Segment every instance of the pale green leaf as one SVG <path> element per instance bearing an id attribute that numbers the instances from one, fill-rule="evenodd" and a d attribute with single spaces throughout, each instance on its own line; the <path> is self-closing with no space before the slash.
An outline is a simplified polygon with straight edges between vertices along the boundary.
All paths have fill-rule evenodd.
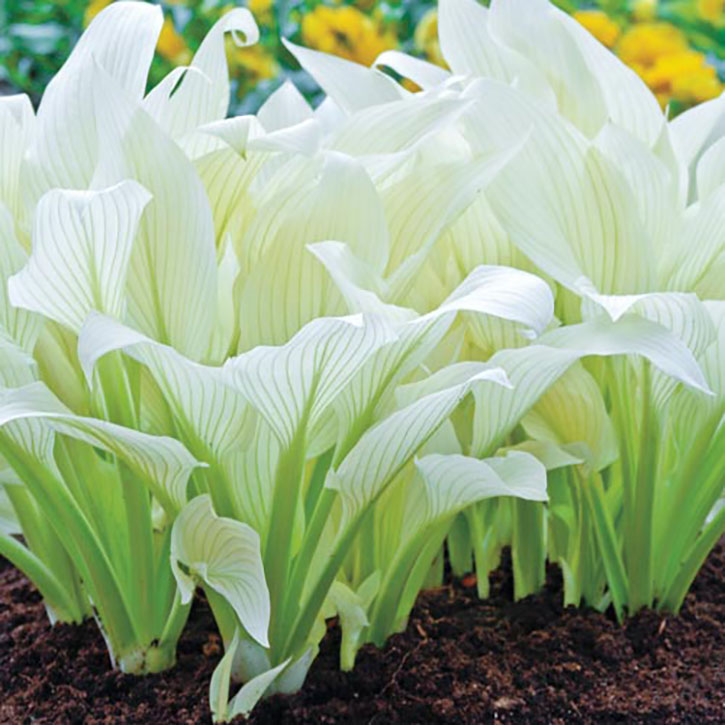
<path id="1" fill-rule="evenodd" d="M 716 141 L 704 152 L 697 165 L 696 173 L 697 183 L 697 195 L 700 200 L 704 199 L 713 193 L 725 183 L 725 130 L 723 136 Z"/>
<path id="2" fill-rule="evenodd" d="M 195 54 L 188 72 L 177 83 L 165 85 L 151 92 L 144 105 L 158 123 L 172 138 L 182 141 L 182 145 L 192 157 L 198 155 L 208 149 L 208 138 L 198 136 L 192 139 L 184 137 L 193 132 L 201 126 L 224 118 L 227 114 L 230 92 L 225 43 L 225 34 L 229 32 L 238 48 L 255 44 L 259 37 L 259 31 L 252 15 L 247 8 L 237 7 L 226 12 L 211 28 Z"/>
<path id="3" fill-rule="evenodd" d="M 133 102 L 139 101 L 145 91 L 148 73 L 163 20 L 161 7 L 149 3 L 115 2 L 104 9 L 95 17 L 76 45 L 67 61 L 46 88 L 38 110 L 36 134 L 30 148 L 28 161 L 32 172 L 32 195 L 36 198 L 51 187 L 87 189 L 95 170 L 99 152 L 99 135 L 104 121 L 96 115 L 95 108 L 102 83 L 96 69 L 100 68 Z"/>
<path id="4" fill-rule="evenodd" d="M 488 365 L 502 368 L 510 381 L 511 387 L 491 386 L 474 390 L 476 405 L 474 414 L 471 453 L 478 457 L 490 455 L 549 387 L 569 368 L 580 355 L 576 352 L 537 345 L 522 348 L 503 350 L 497 353 L 489 360 Z"/>
<path id="5" fill-rule="evenodd" d="M 269 132 L 291 127 L 314 118 L 314 114 L 308 102 L 291 81 L 286 80 L 273 92 L 269 96 L 258 110 L 256 117 L 266 131 Z"/>
<path id="6" fill-rule="evenodd" d="M 510 451 L 518 451 L 530 454 L 539 460 L 545 467 L 547 471 L 583 463 L 584 459 L 573 453 L 571 449 L 575 449 L 575 446 L 563 447 L 545 440 L 526 440 L 517 444 L 499 449 L 499 453 L 506 453 Z"/>
<path id="7" fill-rule="evenodd" d="M 39 335 L 43 322 L 41 317 L 31 312 L 13 307 L 8 297 L 7 281 L 12 275 L 20 270 L 27 262 L 27 254 L 16 237 L 13 227 L 13 220 L 5 206 L 0 203 L 0 343 L 4 348 L 6 344 L 16 345 L 21 349 L 28 353 L 32 352 Z"/>
<path id="8" fill-rule="evenodd" d="M 8 281 L 8 296 L 13 305 L 42 314 L 77 333 L 91 309 L 121 318 L 125 315 L 125 287 L 132 249 L 141 216 L 150 199 L 148 192 L 135 181 L 124 181 L 113 187 L 99 191 L 77 191 L 51 190 L 42 197 L 36 208 L 33 226 L 33 250 L 26 266 Z"/>
<path id="9" fill-rule="evenodd" d="M 287 49 L 307 72 L 314 78 L 326 94 L 330 98 L 345 112 L 353 113 L 369 106 L 399 99 L 406 93 L 389 77 L 375 69 L 371 69 L 344 59 L 299 46 L 283 39 L 283 43 Z"/>
<path id="10" fill-rule="evenodd" d="M 382 52 L 376 59 L 373 65 L 377 67 L 386 67 L 392 69 L 402 77 L 409 79 L 425 90 L 437 86 L 450 77 L 450 73 L 439 66 L 416 57 L 394 50 L 388 50 Z"/>
<path id="11" fill-rule="evenodd" d="M 0 203 L 8 209 L 11 215 L 19 220 L 22 210 L 21 172 L 24 155 L 31 139 L 35 123 L 34 112 L 29 98 L 25 95 L 9 95 L 0 97 Z"/>
<path id="12" fill-rule="evenodd" d="M 551 107 L 555 104 L 555 97 L 543 74 L 526 57 L 500 43 L 490 30 L 490 19 L 491 11 L 474 0 L 441 0 L 439 4 L 438 24 L 440 45 L 443 56 L 454 74 L 486 77 L 509 83 L 515 83 Z"/>
<path id="13" fill-rule="evenodd" d="M 711 392 L 692 352 L 677 336 L 661 325 L 632 314 L 626 314 L 614 323 L 604 315 L 583 324 L 566 326 L 548 333 L 540 339 L 543 344 L 578 352 L 580 356 L 591 355 L 641 355 L 648 359 L 654 366 L 670 377 L 705 393 Z"/>
<path id="14" fill-rule="evenodd" d="M 615 433 L 597 382 L 581 365 L 573 365 L 546 391 L 522 420 L 523 427 L 531 437 L 543 442 L 562 445 L 578 443 L 584 443 L 588 462 L 594 470 L 599 470 L 612 463 L 618 455 Z"/>
<path id="15" fill-rule="evenodd" d="M 103 79 L 103 94 L 94 111 L 101 125 L 101 161 L 96 172 L 95 182 L 109 184 L 124 178 L 132 178 L 144 186 L 153 196 L 142 218 L 137 239 L 132 251 L 127 287 L 130 321 L 145 334 L 163 343 L 171 345 L 192 359 L 200 359 L 208 353 L 216 311 L 215 305 L 207 302 L 217 297 L 217 270 L 214 226 L 209 202 L 203 185 L 191 162 L 178 147 L 145 112 L 129 101 L 113 83 L 113 78 Z M 196 300 L 196 304 L 182 304 L 183 300 Z"/>
<path id="16" fill-rule="evenodd" d="M 534 65 L 546 78 L 556 97 L 559 112 L 574 123 L 585 135 L 592 136 L 600 129 L 606 118 L 606 110 L 602 92 L 592 71 L 583 59 L 577 42 L 567 31 L 556 10 L 545 0 L 507 0 L 503 2 L 493 1 L 488 17 L 488 29 L 493 39 Z"/>
<path id="17" fill-rule="evenodd" d="M 122 350 L 147 367 L 174 416 L 182 436 L 198 455 L 209 455 L 217 462 L 234 449 L 246 447 L 253 434 L 256 417 L 244 397 L 233 387 L 229 371 L 221 367 L 204 366 L 189 360 L 172 348 L 158 343 L 110 318 L 94 313 L 87 318 L 79 337 L 78 356 L 89 386 L 93 386 L 93 371 L 98 360 L 112 350 Z"/>
<path id="18" fill-rule="evenodd" d="M 59 401 L 43 383 L 37 382 L 19 388 L 2 391 L 0 398 L 0 426 L 25 422 L 74 438 L 109 452 L 119 457 L 147 483 L 161 504 L 172 513 L 186 502 L 186 489 L 190 473 L 201 464 L 175 439 L 149 435 L 102 420 L 74 415 Z M 53 445 L 47 442 L 46 434 L 39 435 L 36 428 L 27 431 L 24 444 L 15 434 L 16 441 L 42 459 L 47 457 L 37 446 Z M 38 437 L 28 439 L 28 435 Z"/>
<path id="19" fill-rule="evenodd" d="M 499 370 L 483 370 L 451 386 L 424 396 L 403 408 L 394 412 L 373 427 L 366 431 L 336 469 L 327 479 L 326 486 L 337 490 L 342 497 L 345 516 L 350 518 L 379 496 L 391 481 L 419 449 L 434 433 L 470 391 L 483 388 L 485 383 L 501 384 Z"/>
<path id="20" fill-rule="evenodd" d="M 419 497 L 420 504 L 412 496 L 410 502 L 411 508 L 406 512 L 407 524 L 404 529 L 418 528 L 456 514 L 474 503 L 489 498 L 500 496 L 514 497 L 537 501 L 546 501 L 546 467 L 532 455 L 519 451 L 510 451 L 506 456 L 481 460 L 457 454 L 442 455 L 432 454 L 417 460 L 415 465 L 420 472 L 424 486 L 425 495 Z"/>
<path id="21" fill-rule="evenodd" d="M 589 69 L 603 99 L 606 112 L 606 119 L 612 121 L 649 146 L 654 145 L 664 122 L 664 115 L 654 95 L 639 76 L 613 53 L 593 38 L 577 20 L 565 13 L 553 8 L 550 10 L 575 41 L 581 54 L 581 60 Z M 576 99 L 583 108 L 589 103 L 589 94 L 585 94 Z"/>
<path id="22" fill-rule="evenodd" d="M 697 292 L 699 286 L 725 254 L 725 225 L 721 222 L 725 216 L 725 186 L 720 186 L 708 196 L 689 207 L 683 218 L 683 224 L 676 244 L 663 262 L 664 271 L 663 275 L 668 289 Z M 718 296 L 722 296 L 722 285 L 718 291 Z"/>
<path id="23" fill-rule="evenodd" d="M 259 536 L 250 526 L 231 519 L 217 516 L 212 507 L 211 499 L 207 494 L 195 498 L 186 505 L 174 522 L 171 538 L 171 564 L 182 594 L 182 601 L 189 602 L 194 589 L 194 576 L 226 598 L 248 634 L 265 647 L 269 646 L 267 634 L 270 616 L 270 601 L 262 564 Z M 182 571 L 182 564 L 189 573 Z"/>
<path id="24" fill-rule="evenodd" d="M 286 344 L 280 347 L 260 346 L 227 362 L 224 368 L 230 370 L 239 389 L 270 425 L 284 446 L 290 445 L 302 425 L 313 428 L 328 407 L 354 376 L 356 372 L 377 349 L 396 339 L 391 327 L 380 317 L 359 315 L 345 318 L 320 318 L 309 323 Z"/>

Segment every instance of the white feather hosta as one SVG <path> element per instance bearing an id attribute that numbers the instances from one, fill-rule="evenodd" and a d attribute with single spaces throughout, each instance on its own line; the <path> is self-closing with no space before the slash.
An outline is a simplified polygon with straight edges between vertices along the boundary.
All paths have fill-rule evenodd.
<path id="1" fill-rule="evenodd" d="M 572 328 L 551 333 L 556 340 L 588 351 L 625 352 L 629 327 L 663 339 L 661 364 L 640 362 L 589 363 L 564 377 L 524 418 L 522 432 L 546 442 L 578 447 L 590 467 L 556 472 L 558 499 L 552 506 L 554 539 L 549 553 L 564 566 L 568 601 L 608 605 L 612 600 L 618 614 L 656 603 L 676 610 L 701 560 L 725 526 L 722 515 L 707 516 L 722 493 L 722 462 L 716 462 L 724 410 L 716 392 L 720 374 L 706 368 L 689 382 L 692 392 L 683 393 L 670 376 L 676 356 L 689 357 L 688 367 L 715 355 L 725 242 L 725 180 L 721 171 L 725 128 L 725 97 L 721 97 L 668 121 L 643 83 L 569 17 L 543 0 L 524 3 L 495 1 L 487 9 L 473 0 L 441 0 L 439 11 L 440 43 L 450 74 L 395 52 L 384 53 L 375 64 L 416 81 L 427 94 L 467 103 L 454 124 L 462 143 L 479 153 L 514 151 L 487 187 L 445 233 L 417 276 L 419 289 L 448 291 L 474 264 L 494 260 L 544 274 L 557 285 L 558 321 L 572 325 L 584 321 L 598 338 L 594 348 Z M 345 64 L 327 64 L 306 51 L 297 57 L 343 107 L 352 72 Z M 545 552 L 543 522 L 531 541 L 517 540 L 514 515 L 514 569 L 523 581 L 525 565 L 517 560 L 517 548 L 536 549 L 537 571 L 516 594 L 525 595 L 540 585 Z M 578 531 L 595 524 L 600 571 L 588 576 L 581 567 L 586 558 L 577 541 Z M 366 289 L 388 293 L 382 279 L 361 274 L 348 258 L 334 273 Z M 478 325 L 467 333 L 473 348 L 463 354 L 487 357 L 497 350 Z M 681 442 L 679 396 L 699 401 L 688 418 L 690 449 Z M 489 519 L 492 508 L 479 507 L 481 517 L 468 517 L 465 536 Z M 683 515 L 684 490 L 695 480 L 699 494 Z M 364 97 L 368 112 L 386 106 L 386 99 L 371 93 Z M 583 518 L 571 517 L 587 488 Z M 667 541 L 666 526 L 680 529 L 675 541 Z M 620 329 L 606 342 L 612 321 Z M 465 553 L 453 569 L 467 567 Z"/>
<path id="2" fill-rule="evenodd" d="M 0 98 L 0 481 L 3 493 L 0 550 L 34 579 L 52 615 L 75 622 L 95 612 L 117 665 L 138 673 L 170 666 L 195 586 L 203 587 L 228 648 L 210 687 L 216 719 L 249 711 L 261 695 L 300 688 L 324 632 L 324 618 L 338 612 L 343 628 L 342 665 L 351 667 L 358 647 L 403 627 L 419 589 L 436 574 L 444 539 L 457 572 L 474 556 L 481 589 L 502 545 L 512 542 L 518 595 L 536 588 L 547 552 L 564 567 L 568 597 L 622 610 L 657 600 L 675 610 L 710 541 L 725 524 L 720 512 L 706 519 L 721 492 L 716 446 L 722 431 L 722 320 L 718 274 L 723 261 L 723 99 L 667 122 L 643 83 L 564 14 L 543 2 L 443 0 L 440 6 L 441 45 L 451 72 L 390 51 L 372 69 L 288 44 L 328 97 L 314 110 L 290 83 L 283 84 L 254 116 L 225 118 L 229 87 L 223 46 L 227 32 L 240 44 L 256 43 L 258 31 L 248 10 L 234 8 L 213 27 L 188 68 L 176 70 L 146 94 L 146 77 L 162 19 L 158 5 L 118 1 L 98 15 L 44 96 L 36 116 L 24 97 Z M 668 552 L 666 532 L 685 501 L 689 508 L 672 546 L 686 565 L 656 567 L 654 558 Z M 413 95 L 382 71 L 388 66 L 424 89 Z M 694 475 L 703 482 L 690 502 L 682 486 Z M 230 703 L 230 678 L 248 683 Z M 601 564 L 585 572 L 584 553 Z M 641 536 L 630 523 L 651 521 Z M 581 551 L 583 541 L 596 542 L 595 553 Z"/>

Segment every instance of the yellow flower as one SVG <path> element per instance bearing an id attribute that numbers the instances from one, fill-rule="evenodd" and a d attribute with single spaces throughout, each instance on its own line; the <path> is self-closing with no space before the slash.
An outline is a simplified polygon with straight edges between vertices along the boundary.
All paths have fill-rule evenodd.
<path id="1" fill-rule="evenodd" d="M 191 53 L 184 39 L 176 30 L 170 17 L 165 17 L 158 40 L 157 49 L 158 53 L 163 57 L 177 65 L 181 65 L 187 63 L 191 57 Z"/>
<path id="2" fill-rule="evenodd" d="M 581 10 L 573 13 L 573 17 L 585 28 L 600 42 L 607 47 L 610 48 L 614 45 L 620 34 L 620 27 L 602 11 L 598 10 Z"/>
<path id="3" fill-rule="evenodd" d="M 244 47 L 238 47 L 230 40 L 227 44 L 227 57 L 231 73 L 240 72 L 254 85 L 260 80 L 274 78 L 279 73 L 279 67 L 273 55 L 269 54 L 263 47 L 259 45 Z"/>
<path id="4" fill-rule="evenodd" d="M 654 64 L 660 56 L 681 52 L 688 49 L 687 41 L 683 33 L 673 25 L 663 22 L 643 23 L 632 25 L 622 37 L 618 45 L 617 52 L 620 58 L 626 63 L 636 69 Z"/>
<path id="5" fill-rule="evenodd" d="M 704 101 L 719 95 L 721 87 L 714 68 L 706 63 L 704 56 L 700 52 L 689 50 L 680 53 L 662 56 L 648 69 L 643 70 L 642 77 L 664 106 L 670 97 L 684 103 L 696 103 Z"/>
<path id="6" fill-rule="evenodd" d="M 110 4 L 112 0 L 91 0 L 87 6 L 84 15 L 84 27 L 89 25 L 95 16 L 102 10 Z"/>
<path id="7" fill-rule="evenodd" d="M 247 6 L 250 11 L 260 23 L 266 23 L 270 21 L 272 17 L 273 0 L 247 0 Z"/>
<path id="8" fill-rule="evenodd" d="M 302 34 L 303 44 L 315 49 L 332 54 L 369 66 L 381 52 L 396 46 L 396 39 L 391 33 L 382 31 L 370 18 L 352 6 L 331 7 L 320 5 L 311 12 L 305 15 L 302 20 Z"/>
<path id="9" fill-rule="evenodd" d="M 699 16 L 713 24 L 725 24 L 725 0 L 697 0 L 697 9 Z"/>
<path id="10" fill-rule="evenodd" d="M 620 40 L 617 49 L 619 57 L 637 72 L 654 93 L 663 107 L 673 99 L 686 104 L 693 104 L 718 96 L 722 89 L 715 68 L 708 64 L 704 55 L 690 48 L 682 31 L 667 23 L 644 23 L 631 27 Z"/>
<path id="11" fill-rule="evenodd" d="M 434 8 L 424 14 L 417 26 L 414 33 L 414 43 L 416 48 L 425 55 L 428 60 L 443 67 L 447 67 L 441 52 L 438 38 L 437 17 L 437 10 Z"/>

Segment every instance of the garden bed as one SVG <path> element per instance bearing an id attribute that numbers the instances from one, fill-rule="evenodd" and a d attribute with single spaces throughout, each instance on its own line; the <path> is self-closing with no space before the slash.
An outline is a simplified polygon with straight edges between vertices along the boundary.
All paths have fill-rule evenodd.
<path id="1" fill-rule="evenodd" d="M 353 673 L 338 672 L 338 630 L 332 626 L 303 692 L 293 697 L 275 697 L 259 705 L 251 721 L 258 723 L 324 723 L 549 722 L 725 722 L 725 543 L 724 539 L 712 552 L 677 619 L 644 612 L 620 628 L 610 615 L 561 607 L 561 580 L 555 568 L 550 569 L 546 590 L 512 606 L 512 576 L 507 561 L 493 577 L 491 600 L 478 602 L 474 588 L 459 581 L 421 596 L 406 633 L 392 637 L 385 649 L 363 648 Z M 0 565 L 0 723 L 209 723 L 208 683 L 222 651 L 207 604 L 197 601 L 179 647 L 178 667 L 166 674 L 137 678 L 110 671 L 105 646 L 95 625 L 49 627 L 39 597 L 24 577 L 4 562 Z"/>

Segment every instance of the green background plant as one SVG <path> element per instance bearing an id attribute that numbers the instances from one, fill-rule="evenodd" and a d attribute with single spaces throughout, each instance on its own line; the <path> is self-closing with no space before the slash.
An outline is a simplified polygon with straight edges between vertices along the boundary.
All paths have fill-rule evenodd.
<path id="1" fill-rule="evenodd" d="M 323 31 L 303 33 L 305 16 L 319 16 L 322 26 L 330 25 L 330 18 L 337 17 L 331 31 L 341 36 L 336 48 L 320 47 L 324 50 L 342 53 L 361 62 L 369 62 L 379 48 L 392 47 L 437 61 L 440 57 L 435 39 L 434 2 L 427 0 L 342 0 L 333 3 L 322 0 L 245 0 L 260 24 L 261 36 L 259 46 L 239 52 L 230 45 L 229 55 L 232 68 L 232 114 L 255 111 L 284 78 L 291 78 L 310 100 L 320 100 L 319 88 L 278 41 L 281 36 L 311 47 L 322 40 Z M 0 83 L 5 92 L 27 92 L 36 104 L 46 85 L 63 63 L 90 18 L 110 0 L 6 0 L 0 10 Z M 682 33 L 684 41 L 691 50 L 702 54 L 703 64 L 715 69 L 715 76 L 725 81 L 725 12 L 721 0 L 601 0 L 593 2 L 578 0 L 559 0 L 557 4 L 569 13 L 595 13 L 593 28 L 603 28 L 603 39 L 616 32 L 615 53 L 623 35 L 636 27 L 644 34 L 639 42 L 656 42 L 663 29 L 652 28 L 653 23 L 664 23 Z M 242 0 L 184 0 L 160 3 L 174 28 L 160 45 L 148 79 L 152 87 L 175 66 L 186 63 L 212 25 L 229 7 L 246 5 Z M 688 65 L 695 57 L 682 56 L 653 77 L 652 86 L 676 113 L 713 94 L 714 83 L 702 88 L 705 71 L 692 72 Z M 653 60 L 672 54 L 677 50 L 664 43 Z M 605 13 L 610 20 L 608 27 L 596 13 Z M 339 15 L 343 7 L 350 7 L 350 14 Z M 320 7 L 334 10 L 326 16 Z M 364 34 L 360 28 L 366 23 L 370 26 Z"/>

